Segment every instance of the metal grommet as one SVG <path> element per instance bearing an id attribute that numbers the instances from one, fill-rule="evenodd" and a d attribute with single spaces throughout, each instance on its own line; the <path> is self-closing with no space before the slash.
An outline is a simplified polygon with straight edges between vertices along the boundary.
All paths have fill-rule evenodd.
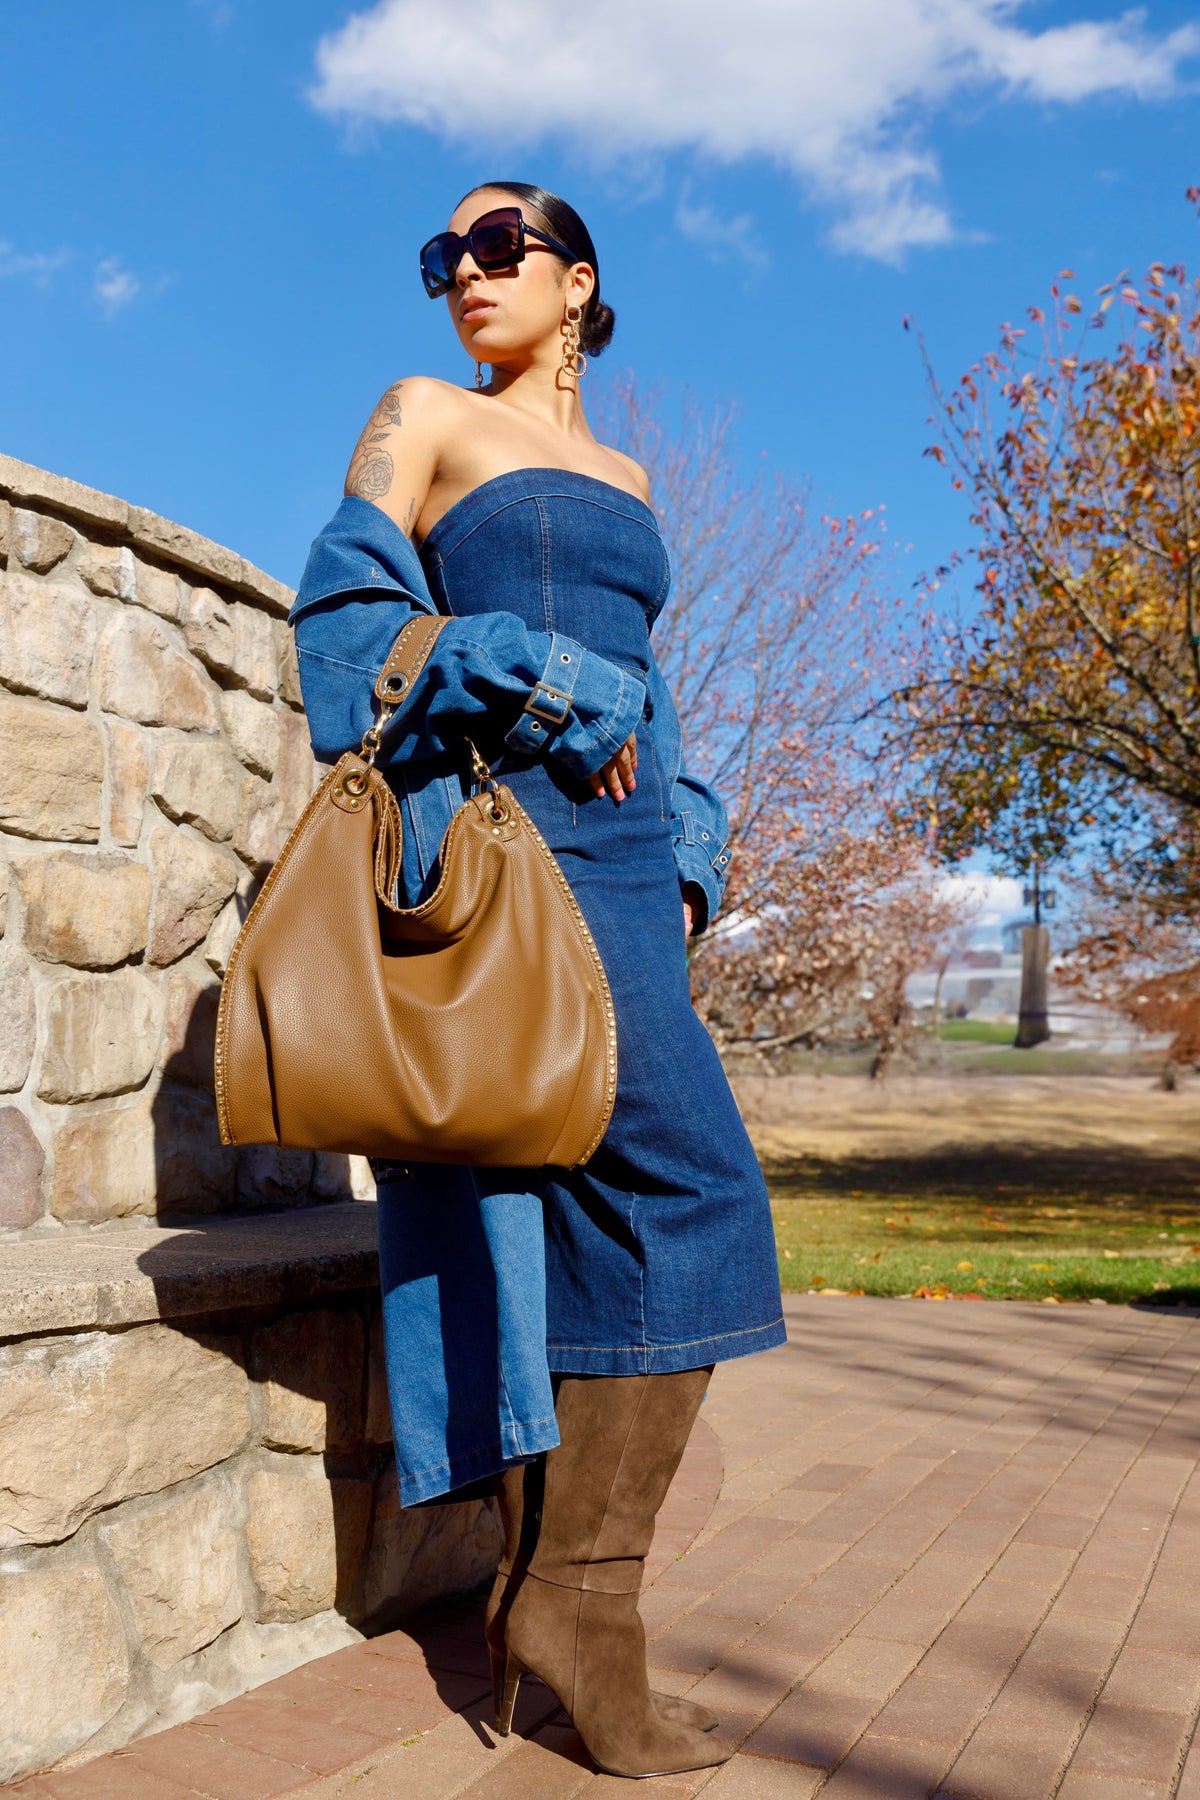
<path id="1" fill-rule="evenodd" d="M 702 840 L 708 841 L 710 835 L 707 831 L 701 832 Z"/>
<path id="2" fill-rule="evenodd" d="M 571 656 L 567 653 L 560 653 L 560 660 L 565 664 L 569 664 L 571 661 Z"/>
<path id="3" fill-rule="evenodd" d="M 399 671 L 393 671 L 381 680 L 379 687 L 380 696 L 389 701 L 401 698 L 408 688 L 409 684 L 408 677 Z"/>
<path id="4" fill-rule="evenodd" d="M 542 728 L 540 723 L 535 720 L 531 722 L 531 730 L 535 732 L 540 732 Z"/>

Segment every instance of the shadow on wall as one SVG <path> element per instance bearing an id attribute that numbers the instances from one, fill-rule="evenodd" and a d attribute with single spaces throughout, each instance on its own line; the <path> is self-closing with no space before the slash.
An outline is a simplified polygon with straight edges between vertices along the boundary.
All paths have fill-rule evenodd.
<path id="1" fill-rule="evenodd" d="M 243 1451 L 230 1463 L 233 1539 L 229 1552 L 248 1568 L 256 1625 L 297 1626 L 332 1611 L 367 1636 L 413 1618 L 432 1600 L 474 1588 L 494 1570 L 501 1544 L 494 1506 L 476 1498 L 434 1508 L 402 1509 L 394 1463 L 374 1237 L 374 1205 L 361 1206 L 369 1227 L 330 1251 L 325 1281 L 319 1263 L 306 1280 L 307 1300 L 277 1299 L 191 1319 L 171 1317 L 172 1336 L 185 1339 L 244 1394 L 248 1428 Z M 193 1271 L 208 1239 L 215 1271 L 228 1267 L 230 1239 L 247 1213 L 286 1212 L 288 1234 L 304 1231 L 295 1210 L 305 1208 L 311 1240 L 330 1247 L 318 1208 L 354 1198 L 348 1157 L 256 1147 L 226 1148 L 219 1143 L 211 1076 L 217 993 L 213 987 L 199 998 L 164 1068 L 163 1084 L 153 1103 L 160 1217 L 186 1235 L 140 1251 L 137 1266 L 154 1281 L 165 1314 L 178 1312 L 181 1253 Z M 462 1675 L 431 1667 L 435 1683 L 460 1705 Z"/>
<path id="2" fill-rule="evenodd" d="M 213 1067 L 219 988 L 215 983 L 198 984 L 187 974 L 179 976 L 194 987 L 188 1003 L 172 1009 L 173 1041 L 168 1043 L 161 1084 L 152 1104 L 157 1213 L 166 1222 L 183 1222 L 191 1217 L 231 1211 L 241 1213 L 286 1209 L 365 1197 L 361 1178 L 355 1182 L 347 1155 L 282 1149 L 272 1146 L 226 1147 L 220 1142 L 213 1088 Z M 257 891 L 258 882 L 249 895 L 237 899 L 243 918 Z"/>

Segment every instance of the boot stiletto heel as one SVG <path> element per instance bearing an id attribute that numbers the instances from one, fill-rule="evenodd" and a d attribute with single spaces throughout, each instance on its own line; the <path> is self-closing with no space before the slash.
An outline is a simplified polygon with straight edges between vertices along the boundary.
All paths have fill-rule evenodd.
<path id="1" fill-rule="evenodd" d="M 504 1738 L 510 1735 L 514 1711 L 521 1677 L 527 1672 L 525 1665 L 511 1652 L 507 1655 L 503 1670 L 502 1684 L 497 1712 L 497 1733 Z"/>

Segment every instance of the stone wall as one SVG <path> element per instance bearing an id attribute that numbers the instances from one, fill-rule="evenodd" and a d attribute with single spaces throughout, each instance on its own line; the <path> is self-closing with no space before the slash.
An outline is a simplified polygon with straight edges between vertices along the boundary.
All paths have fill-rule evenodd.
<path id="1" fill-rule="evenodd" d="M 346 1158 L 220 1147 L 211 1098 L 211 1057 L 219 976 L 252 896 L 312 789 L 314 772 L 286 615 L 292 592 L 222 547 L 118 500 L 0 456 L 0 1160 L 0 1228 L 19 1231 L 147 1214 L 190 1214 L 325 1201 L 348 1194 L 355 1179 Z"/>
<path id="2" fill-rule="evenodd" d="M 479 1502 L 400 1512 L 383 1371 L 372 1183 L 360 1159 L 220 1146 L 212 1092 L 212 1045 L 220 977 L 243 915 L 315 781 L 286 615 L 291 591 L 223 548 L 126 503 L 0 456 L 0 1696 L 0 1780 L 82 1759 L 195 1713 L 491 1572 L 500 1550 L 494 1509 Z"/>
<path id="3" fill-rule="evenodd" d="M 402 1512 L 392 1456 L 377 1292 L 343 1287 L 326 1265 L 320 1298 L 303 1305 L 261 1306 L 103 1330 L 35 1334 L 0 1346 L 0 1694 L 0 1781 L 81 1759 L 179 1721 L 402 1615 L 434 1596 L 473 1586 L 494 1569 L 500 1542 L 493 1510 L 480 1502 Z M 351 1279 L 369 1278 L 373 1254 L 368 1234 L 361 1233 Z M 329 1208 L 351 1240 L 369 1206 Z M 292 1254 L 291 1280 L 304 1257 Z"/>

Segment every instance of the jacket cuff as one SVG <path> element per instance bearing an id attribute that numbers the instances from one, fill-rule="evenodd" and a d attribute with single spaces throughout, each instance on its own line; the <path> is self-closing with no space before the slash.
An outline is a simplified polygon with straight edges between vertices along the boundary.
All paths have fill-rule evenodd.
<path id="1" fill-rule="evenodd" d="M 519 720 L 505 736 L 505 744 L 516 753 L 537 755 L 568 722 L 585 653 L 578 643 L 558 633 L 552 633 L 550 647 L 541 676 L 530 692 Z"/>
<path id="2" fill-rule="evenodd" d="M 619 751 L 644 718 L 646 686 L 634 673 L 594 653 L 573 645 L 578 652 L 578 664 L 572 702 L 564 723 L 556 729 L 547 727 L 548 753 L 572 774 L 586 779 Z M 572 648 L 571 640 L 554 640 Z"/>
<path id="3" fill-rule="evenodd" d="M 731 854 L 728 843 L 704 828 L 692 813 L 686 811 L 676 816 L 673 848 L 680 887 L 693 882 L 703 891 L 706 902 L 704 919 L 696 924 L 693 935 L 698 935 L 708 927 L 721 905 L 728 875 Z"/>

